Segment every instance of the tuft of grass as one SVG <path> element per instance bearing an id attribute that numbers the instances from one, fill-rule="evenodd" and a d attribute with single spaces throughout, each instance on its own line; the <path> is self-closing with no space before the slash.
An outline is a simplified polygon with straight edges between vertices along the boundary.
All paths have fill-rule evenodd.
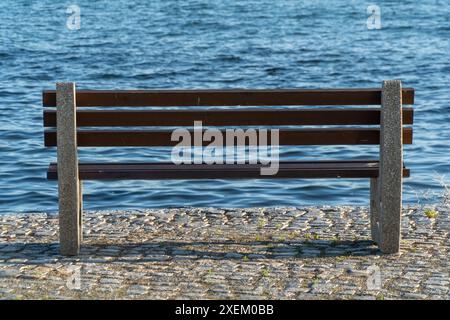
<path id="1" fill-rule="evenodd" d="M 289 239 L 294 239 L 300 236 L 300 232 L 298 231 L 293 231 L 289 233 L 288 236 Z"/>
<path id="2" fill-rule="evenodd" d="M 304 237 L 305 237 L 305 242 L 309 242 L 311 240 L 319 240 L 320 238 L 320 236 L 318 234 L 314 233 L 306 233 Z"/>
<path id="3" fill-rule="evenodd" d="M 244 255 L 242 259 L 244 262 L 248 262 L 250 260 L 247 255 Z"/>
<path id="4" fill-rule="evenodd" d="M 312 237 L 310 233 L 306 233 L 304 236 L 305 240 L 308 241 L 312 239 Z"/>
<path id="5" fill-rule="evenodd" d="M 313 274 L 315 275 L 311 278 L 311 284 L 310 282 L 309 287 L 317 286 L 319 284 L 320 280 L 317 274 Z"/>
<path id="6" fill-rule="evenodd" d="M 376 300 L 384 300 L 385 299 L 384 295 L 380 294 L 379 293 L 376 297 Z"/>
<path id="7" fill-rule="evenodd" d="M 270 270 L 267 268 L 263 268 L 261 271 L 261 276 L 264 277 L 268 277 L 270 274 Z"/>
<path id="8" fill-rule="evenodd" d="M 438 212 L 432 209 L 426 209 L 424 213 L 425 213 L 425 214 L 429 219 L 436 218 L 438 214 Z"/>
<path id="9" fill-rule="evenodd" d="M 275 227 L 277 228 L 275 229 L 279 229 L 278 230 L 282 228 L 283 225 L 281 223 L 277 223 Z"/>
<path id="10" fill-rule="evenodd" d="M 335 259 L 336 262 L 341 262 L 345 261 L 348 257 L 343 255 L 344 256 L 336 256 Z"/>
<path id="11" fill-rule="evenodd" d="M 340 237 L 337 235 L 335 236 L 331 239 L 331 246 L 336 246 L 338 245 L 340 241 Z"/>
<path id="12" fill-rule="evenodd" d="M 258 229 L 262 229 L 266 224 L 266 223 L 265 219 L 261 218 L 258 220 L 257 228 L 258 226 Z"/>

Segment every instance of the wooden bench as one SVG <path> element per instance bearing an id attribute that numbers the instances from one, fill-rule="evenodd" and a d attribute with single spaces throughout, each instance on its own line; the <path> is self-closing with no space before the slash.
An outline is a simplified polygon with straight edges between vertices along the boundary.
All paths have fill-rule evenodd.
<path id="1" fill-rule="evenodd" d="M 402 144 L 412 144 L 412 128 L 413 120 L 413 108 L 402 108 L 402 104 L 414 104 L 414 89 L 402 89 L 400 80 L 383 81 L 382 88 L 371 89 L 279 90 L 192 90 L 76 91 L 74 83 L 56 83 L 56 90 L 43 92 L 44 114 L 44 127 L 53 127 L 44 131 L 45 147 L 57 147 L 57 163 L 51 163 L 47 173 L 48 179 L 58 179 L 59 198 L 60 250 L 63 255 L 78 255 L 82 236 L 82 180 L 125 179 L 263 179 L 286 178 L 294 179 L 309 178 L 370 178 L 371 195 L 370 200 L 372 238 L 384 253 L 394 253 L 399 251 L 402 198 L 402 177 L 408 177 L 410 172 L 403 164 Z M 279 127 L 279 144 L 300 146 L 313 145 L 380 145 L 378 158 L 366 160 L 293 161 L 280 163 L 278 174 L 271 176 L 260 176 L 260 164 L 186 164 L 178 165 L 171 163 L 78 163 L 77 147 L 147 147 L 175 145 L 168 127 L 192 127 L 194 121 L 203 121 L 205 126 L 240 126 Z M 172 106 L 182 107 L 253 106 L 245 109 L 193 108 L 167 109 Z M 308 107 L 276 109 L 269 106 L 336 106 L 329 108 Z M 158 130 L 137 128 L 145 126 L 166 127 Z M 285 126 L 306 126 L 322 127 L 290 128 Z M 129 129 L 110 127 L 135 127 Z M 160 107 L 156 108 L 137 108 L 133 107 Z M 128 107 L 124 108 L 107 108 L 103 107 Z"/>

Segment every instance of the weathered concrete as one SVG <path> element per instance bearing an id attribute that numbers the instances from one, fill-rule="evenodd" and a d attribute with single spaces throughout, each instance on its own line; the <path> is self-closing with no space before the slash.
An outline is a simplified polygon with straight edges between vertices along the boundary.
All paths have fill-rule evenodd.
<path id="1" fill-rule="evenodd" d="M 61 253 L 67 255 L 75 255 L 79 252 L 81 236 L 80 212 L 80 186 L 78 176 L 78 164 L 77 149 L 76 126 L 76 104 L 75 83 L 56 83 L 57 112 L 57 152 L 59 199 L 59 216 Z"/>
<path id="2" fill-rule="evenodd" d="M 438 211 L 437 218 L 427 218 L 424 207 L 407 207 L 403 208 L 401 252 L 397 254 L 384 255 L 370 239 L 369 207 L 308 207 L 231 209 L 201 208 L 88 212 L 84 213 L 85 239 L 79 256 L 67 257 L 59 254 L 57 215 L 37 214 L 0 216 L 0 298 L 7 299 L 126 299 L 218 299 L 222 298 L 241 299 L 449 299 L 449 256 L 450 206 L 433 205 L 428 208 Z M 369 278 L 369 270 L 375 271 L 376 278 Z"/>
<path id="3" fill-rule="evenodd" d="M 402 169 L 403 165 L 402 138 L 402 107 L 401 82 L 396 80 L 383 81 L 382 94 L 381 119 L 380 150 L 380 156 L 379 193 L 381 202 L 379 216 L 379 241 L 380 249 L 385 253 L 394 253 L 398 252 L 400 243 L 400 231 L 402 200 Z"/>
<path id="4" fill-rule="evenodd" d="M 83 240 L 83 182 L 80 180 L 78 181 L 79 185 L 79 232 L 78 230 L 79 237 L 79 241 L 80 247 Z"/>
<path id="5" fill-rule="evenodd" d="M 371 178 L 370 183 L 370 221 L 372 240 L 377 243 L 379 243 L 379 213 L 380 207 L 379 187 L 378 182 L 379 182 L 378 178 Z"/>

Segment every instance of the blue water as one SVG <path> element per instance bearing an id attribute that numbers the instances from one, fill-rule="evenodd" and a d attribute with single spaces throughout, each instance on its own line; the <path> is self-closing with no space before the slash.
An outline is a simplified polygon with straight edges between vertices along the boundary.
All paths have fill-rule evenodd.
<path id="1" fill-rule="evenodd" d="M 381 8 L 381 30 L 368 30 L 366 23 L 368 1 L 332 1 L 201 0 L 45 1 L 0 0 L 0 213 L 39 211 L 55 211 L 57 207 L 57 183 L 45 179 L 46 166 L 55 159 L 55 150 L 43 148 L 43 138 L 41 90 L 54 88 L 55 81 L 76 81 L 78 88 L 101 89 L 148 88 L 310 88 L 333 87 L 378 87 L 383 79 L 401 79 L 405 86 L 416 88 L 414 145 L 405 147 L 405 161 L 412 171 L 412 177 L 406 180 L 404 187 L 405 203 L 438 201 L 442 189 L 436 176 L 447 175 L 443 181 L 449 183 L 450 161 L 450 6 L 448 1 L 427 0 L 417 1 L 375 1 Z M 85 182 L 85 207 L 89 209 L 192 206 L 270 206 L 316 204 L 368 204 L 368 180 L 298 180 L 248 181 L 155 181 Z M 81 150 L 81 160 L 115 160 L 156 161 L 168 159 L 169 149 L 125 149 Z M 375 153 L 375 148 L 331 147 L 307 148 L 283 148 L 283 158 L 364 158 Z M 66 29 L 67 7 L 76 3 L 81 9 L 81 28 L 77 30 Z"/>

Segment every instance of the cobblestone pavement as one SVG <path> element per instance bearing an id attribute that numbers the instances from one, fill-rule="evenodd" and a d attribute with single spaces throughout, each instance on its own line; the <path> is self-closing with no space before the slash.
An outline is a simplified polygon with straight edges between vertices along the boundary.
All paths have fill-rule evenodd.
<path id="1" fill-rule="evenodd" d="M 87 212 L 84 219 L 84 242 L 80 256 L 73 258 L 59 256 L 58 251 L 57 216 L 45 214 L 12 215 L 0 216 L 0 299 L 68 299 L 104 298 L 113 299 L 129 298 L 136 299 L 367 299 L 449 299 L 449 222 L 450 208 L 436 205 L 430 207 L 438 212 L 436 217 L 427 217 L 424 207 L 407 207 L 403 213 L 401 254 L 382 255 L 370 240 L 368 207 L 326 207 L 223 209 L 201 208 Z"/>

